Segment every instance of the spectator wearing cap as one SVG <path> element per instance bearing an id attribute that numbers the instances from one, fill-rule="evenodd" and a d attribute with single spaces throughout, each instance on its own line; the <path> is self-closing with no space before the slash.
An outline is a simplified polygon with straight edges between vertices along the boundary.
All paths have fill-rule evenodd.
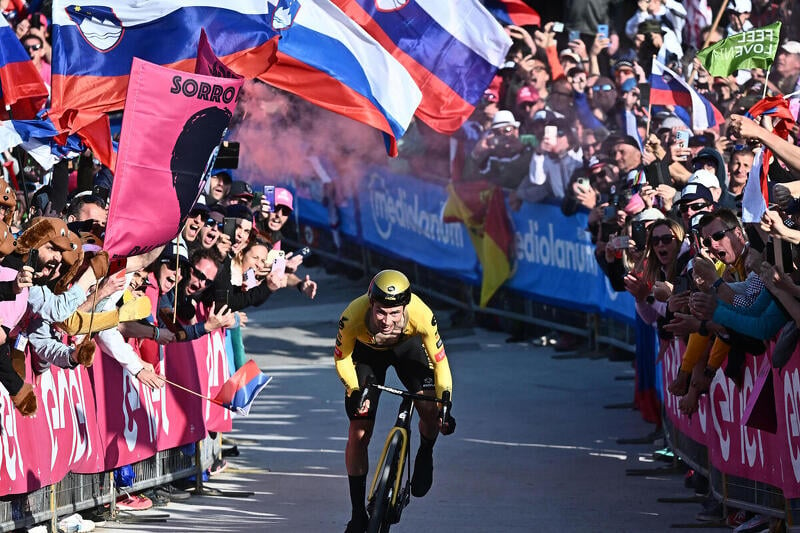
<path id="1" fill-rule="evenodd" d="M 575 172 L 581 168 L 583 164 L 580 148 L 570 127 L 569 122 L 562 118 L 556 118 L 548 121 L 545 126 L 543 138 L 531 160 L 527 179 L 523 179 L 509 199 L 511 206 L 518 209 L 522 202 L 528 202 L 533 203 L 548 200 L 562 201 Z"/>
<path id="2" fill-rule="evenodd" d="M 778 90 L 784 94 L 790 94 L 800 90 L 800 42 L 796 41 L 789 41 L 780 46 L 772 69 L 772 73 L 771 77 L 777 86 Z"/>
<path id="3" fill-rule="evenodd" d="M 224 224 L 224 211 L 218 206 L 214 206 L 205 215 L 202 226 L 199 231 L 198 235 L 194 242 L 189 246 L 192 252 L 198 248 L 216 250 L 216 245 L 220 238 Z"/>
<path id="4" fill-rule="evenodd" d="M 637 12 L 626 22 L 625 29 L 625 33 L 631 40 L 635 40 L 641 24 L 648 21 L 653 21 L 668 28 L 679 47 L 680 45 L 687 14 L 686 10 L 682 4 L 674 0 L 639 0 L 637 3 Z"/>
<path id="5" fill-rule="evenodd" d="M 571 48 L 564 48 L 559 54 L 559 60 L 564 72 L 567 73 L 573 68 L 577 68 L 585 72 L 587 72 L 583 65 L 584 61 L 578 53 Z"/>
<path id="6" fill-rule="evenodd" d="M 642 153 L 639 147 L 638 141 L 630 135 L 622 135 L 611 140 L 611 154 L 619 172 L 619 181 L 624 182 L 632 182 L 636 180 L 639 172 L 643 170 L 643 164 Z"/>
<path id="7" fill-rule="evenodd" d="M 182 241 L 183 240 L 191 245 L 195 243 L 209 212 L 208 206 L 200 198 L 191 209 L 184 224 L 181 234 Z"/>
<path id="8" fill-rule="evenodd" d="M 679 62 L 683 56 L 683 50 L 678 39 L 673 31 L 666 27 L 660 22 L 652 18 L 639 24 L 636 30 L 634 44 L 637 51 L 639 64 L 644 68 L 646 75 L 652 71 L 652 60 L 654 56 L 663 64 L 679 72 L 683 69 Z"/>
<path id="9" fill-rule="evenodd" d="M 468 180 L 479 180 L 483 179 L 505 188 L 515 188 L 524 178 L 527 172 L 533 152 L 534 139 L 530 136 L 519 136 L 519 129 L 520 124 L 510 110 L 500 110 L 495 116 L 491 127 L 475 146 L 467 160 L 464 171 L 464 177 Z"/>
<path id="10" fill-rule="evenodd" d="M 635 70 L 635 66 L 632 60 L 626 59 L 620 59 L 615 63 L 613 68 L 614 80 L 617 87 L 619 89 L 626 80 L 632 78 L 638 80 L 638 76 Z"/>
<path id="11" fill-rule="evenodd" d="M 528 85 L 523 85 L 517 93 L 516 102 L 516 111 L 515 116 L 521 117 L 521 122 L 520 131 L 527 131 L 536 112 L 543 108 L 545 103 L 539 96 L 538 91 L 534 88 Z"/>
<path id="12" fill-rule="evenodd" d="M 641 92 L 634 78 L 629 78 L 620 86 L 620 90 L 616 114 L 616 129 L 621 132 L 637 140 L 637 145 L 641 147 L 640 136 L 638 128 L 638 117 L 643 115 L 643 110 L 641 106 Z"/>
<path id="13" fill-rule="evenodd" d="M 681 191 L 681 195 L 677 202 L 677 206 L 681 215 L 684 228 L 688 230 L 693 228 L 692 221 L 698 214 L 713 212 L 716 207 L 712 192 L 705 186 L 701 183 L 697 183 L 687 184 Z"/>
<path id="14" fill-rule="evenodd" d="M 726 38 L 736 34 L 751 30 L 754 26 L 750 20 L 750 16 L 752 9 L 751 0 L 730 0 L 727 5 L 726 12 L 728 19 L 728 24 L 726 28 Z"/>
<path id="15" fill-rule="evenodd" d="M 249 183 L 240 180 L 236 180 L 231 183 L 230 190 L 228 196 L 221 201 L 222 204 L 227 206 L 236 203 L 249 207 L 251 204 L 254 197 L 253 189 Z"/>
<path id="16" fill-rule="evenodd" d="M 205 202 L 209 207 L 219 202 L 229 194 L 232 182 L 232 176 L 226 171 L 220 171 L 210 176 L 209 181 L 209 187 Z"/>
<path id="17" fill-rule="evenodd" d="M 692 160 L 692 165 L 693 173 L 688 183 L 700 182 L 710 189 L 714 198 L 715 203 L 720 207 L 735 210 L 736 206 L 735 200 L 733 196 L 727 194 L 727 170 L 725 162 L 721 154 L 715 148 L 703 147 Z M 706 171 L 701 174 L 700 170 Z"/>
<path id="18" fill-rule="evenodd" d="M 259 211 L 258 224 L 262 238 L 271 246 L 275 245 L 280 242 L 283 238 L 281 231 L 289 219 L 293 210 L 293 195 L 288 189 L 281 187 L 275 187 L 274 200 L 275 205 L 271 206 L 262 197 L 261 206 Z"/>

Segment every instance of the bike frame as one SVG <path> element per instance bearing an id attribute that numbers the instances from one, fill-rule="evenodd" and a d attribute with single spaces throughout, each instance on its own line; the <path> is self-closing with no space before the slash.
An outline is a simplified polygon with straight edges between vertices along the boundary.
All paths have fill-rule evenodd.
<path id="1" fill-rule="evenodd" d="M 397 474 L 395 478 L 394 489 L 391 504 L 393 509 L 397 502 L 397 498 L 402 480 L 403 469 L 406 464 L 410 466 L 410 461 L 408 461 L 410 454 L 410 426 L 413 413 L 413 398 L 405 398 L 400 406 L 395 424 L 390 430 L 385 442 L 379 459 L 377 465 L 383 465 L 394 434 L 399 434 L 400 438 L 400 455 L 396 469 Z M 379 480 L 380 473 L 380 469 L 376 468 L 370 489 L 369 496 L 370 499 L 374 497 L 374 492 Z M 372 386 L 384 390 L 390 388 L 377 385 Z M 406 392 L 393 389 L 398 392 Z"/>

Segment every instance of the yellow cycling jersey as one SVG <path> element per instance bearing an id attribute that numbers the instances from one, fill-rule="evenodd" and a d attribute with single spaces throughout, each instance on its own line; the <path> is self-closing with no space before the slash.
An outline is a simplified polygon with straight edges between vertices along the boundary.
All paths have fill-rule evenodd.
<path id="1" fill-rule="evenodd" d="M 340 317 L 334 353 L 336 370 L 349 395 L 355 390 L 360 389 L 352 355 L 356 340 L 376 350 L 389 349 L 412 336 L 419 335 L 433 370 L 437 397 L 441 399 L 443 391 L 452 391 L 452 379 L 442 340 L 439 335 L 436 319 L 432 311 L 420 298 L 413 294 L 404 311 L 405 324 L 399 338 L 391 344 L 378 344 L 368 327 L 368 319 L 370 304 L 369 295 L 365 294 L 351 302 Z"/>

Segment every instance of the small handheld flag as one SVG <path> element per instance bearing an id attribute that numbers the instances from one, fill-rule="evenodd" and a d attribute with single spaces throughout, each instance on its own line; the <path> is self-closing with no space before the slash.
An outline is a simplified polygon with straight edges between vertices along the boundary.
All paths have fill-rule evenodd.
<path id="1" fill-rule="evenodd" d="M 725 77 L 741 69 L 761 68 L 768 71 L 774 61 L 780 40 L 781 21 L 779 21 L 767 26 L 746 31 L 726 38 L 698 52 L 697 57 L 712 76 Z"/>
<path id="2" fill-rule="evenodd" d="M 251 359 L 235 372 L 223 385 L 221 389 L 214 399 L 215 402 L 242 415 L 247 415 L 254 400 L 261 390 L 271 381 L 272 377 L 265 374 L 261 371 L 255 362 Z"/>

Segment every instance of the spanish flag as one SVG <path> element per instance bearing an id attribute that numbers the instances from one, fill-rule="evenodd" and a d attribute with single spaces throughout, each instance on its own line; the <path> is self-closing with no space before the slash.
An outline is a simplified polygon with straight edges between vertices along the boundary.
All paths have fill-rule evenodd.
<path id="1" fill-rule="evenodd" d="M 448 199 L 444 209 L 443 218 L 444 222 L 462 222 L 467 228 L 483 271 L 480 301 L 480 306 L 485 307 L 495 292 L 510 277 L 513 245 L 513 228 L 507 212 L 502 188 L 484 181 L 451 183 L 448 186 Z"/>

